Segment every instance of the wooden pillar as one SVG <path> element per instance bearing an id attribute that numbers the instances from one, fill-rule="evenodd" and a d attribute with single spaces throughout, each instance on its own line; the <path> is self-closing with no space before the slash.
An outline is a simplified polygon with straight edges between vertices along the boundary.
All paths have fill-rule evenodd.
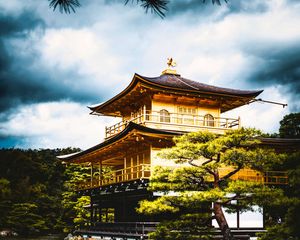
<path id="1" fill-rule="evenodd" d="M 90 196 L 90 225 L 93 225 L 94 221 L 94 214 L 93 203 L 93 199 L 91 194 Z"/>
<path id="2" fill-rule="evenodd" d="M 238 206 L 237 208 L 237 229 L 241 228 L 240 227 L 240 211 Z"/>
<path id="3" fill-rule="evenodd" d="M 130 160 L 130 169 L 131 175 L 131 179 L 133 179 L 133 157 L 131 157 Z"/>
<path id="4" fill-rule="evenodd" d="M 124 157 L 124 169 L 123 173 L 124 171 L 123 181 L 126 181 L 127 179 L 127 171 L 126 167 L 127 169 L 126 162 L 126 157 Z"/>
<path id="5" fill-rule="evenodd" d="M 100 161 L 99 164 L 99 186 L 102 186 L 102 161 Z"/>
<path id="6" fill-rule="evenodd" d="M 143 108 L 144 122 L 147 120 L 147 115 L 146 106 L 145 104 Z"/>
<path id="7" fill-rule="evenodd" d="M 137 178 L 140 178 L 141 176 L 141 167 L 139 161 L 139 155 L 137 152 L 137 159 L 136 166 L 137 170 L 136 168 L 137 174 Z"/>
<path id="8" fill-rule="evenodd" d="M 100 198 L 98 202 L 99 206 L 98 210 L 99 212 L 99 222 L 102 222 L 102 206 Z"/>
<path id="9" fill-rule="evenodd" d="M 91 187 L 93 187 L 93 175 L 94 171 L 93 168 L 93 164 L 94 163 L 90 162 L 91 166 L 91 180 L 90 184 L 91 182 Z"/>
<path id="10" fill-rule="evenodd" d="M 102 222 L 102 208 L 100 206 L 99 211 L 99 222 Z"/>

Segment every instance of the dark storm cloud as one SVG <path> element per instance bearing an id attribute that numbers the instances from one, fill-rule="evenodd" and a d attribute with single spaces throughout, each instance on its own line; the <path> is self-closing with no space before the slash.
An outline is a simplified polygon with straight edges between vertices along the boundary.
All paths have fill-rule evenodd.
<path id="1" fill-rule="evenodd" d="M 2 14 L 0 16 L 0 27 L 1 25 L 0 32 L 0 36 L 3 37 L 25 37 L 26 35 L 26 31 L 34 29 L 38 26 L 39 26 L 43 25 L 43 21 L 35 16 L 31 13 L 29 12 L 25 12 L 20 15 L 15 17 L 13 16 Z"/>
<path id="2" fill-rule="evenodd" d="M 198 0 L 194 0 L 184 1 L 180 0 L 178 1 L 171 1 L 168 5 L 168 10 L 167 14 L 168 16 L 173 15 L 177 15 L 185 13 L 191 14 L 189 13 L 206 13 L 210 12 L 211 13 L 219 10 L 218 7 L 215 7 L 210 4 L 205 4 Z"/>
<path id="3" fill-rule="evenodd" d="M 7 111 L 20 105 L 25 104 L 60 100 L 68 98 L 79 102 L 95 101 L 87 91 L 83 89 L 75 89 L 67 85 L 68 81 L 61 81 L 68 79 L 77 79 L 76 73 L 72 72 L 61 72 L 55 69 L 48 69 L 40 63 L 39 54 L 30 49 L 25 48 L 24 52 L 18 52 L 11 43 L 15 41 L 26 42 L 30 37 L 33 32 L 40 32 L 42 36 L 45 26 L 42 19 L 37 16 L 32 12 L 28 11 L 14 17 L 5 15 L 0 12 L 0 112 Z M 33 67 L 35 64 L 37 67 Z"/>
<path id="4" fill-rule="evenodd" d="M 10 136 L 0 135 L 0 144 L 1 148 L 11 148 L 13 146 L 19 146 L 23 144 L 25 139 L 22 137 L 18 137 L 20 136 L 16 137 Z"/>
<path id="5" fill-rule="evenodd" d="M 299 103 L 300 95 L 300 47 L 297 43 L 293 46 L 291 45 L 288 47 L 275 47 L 275 46 L 262 50 L 256 51 L 252 49 L 252 54 L 257 54 L 257 57 L 263 60 L 263 64 L 258 64 L 251 75 L 248 79 L 248 82 L 252 85 L 260 86 L 265 86 L 276 85 L 282 87 L 281 91 L 285 93 L 290 99 L 290 106 L 292 111 L 300 111 L 300 101 Z"/>
<path id="6" fill-rule="evenodd" d="M 225 8 L 228 10 L 223 12 L 218 18 L 222 18 L 230 14 L 239 13 L 244 13 L 248 14 L 255 13 L 260 13 L 265 12 L 269 9 L 269 5 L 265 2 L 262 1 L 260 2 L 251 3 L 251 1 L 231 0 L 226 5 L 225 1 L 221 1 L 222 3 L 220 6 L 216 4 L 212 4 L 211 0 L 208 0 L 204 3 L 198 0 L 180 0 L 176 1 L 170 1 L 168 8 L 167 16 L 170 16 L 183 14 L 198 14 L 198 18 L 206 18 L 206 16 L 211 15 Z M 192 17 L 195 18 L 196 15 Z"/>

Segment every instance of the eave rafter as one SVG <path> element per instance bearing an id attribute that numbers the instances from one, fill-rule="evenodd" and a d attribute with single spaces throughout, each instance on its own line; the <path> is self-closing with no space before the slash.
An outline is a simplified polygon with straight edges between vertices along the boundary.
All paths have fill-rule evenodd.
<path id="1" fill-rule="evenodd" d="M 175 134 L 163 134 L 149 133 L 134 129 L 121 138 L 117 140 L 112 142 L 106 146 L 100 148 L 77 157 L 70 162 L 75 163 L 81 163 L 79 164 L 87 163 L 91 163 L 96 165 L 100 163 L 100 162 L 104 165 L 114 166 L 118 166 L 122 164 L 122 162 L 128 151 L 131 153 L 134 148 L 137 152 L 145 149 L 151 145 L 164 147 L 168 147 L 172 145 L 172 138 Z"/>
<path id="2" fill-rule="evenodd" d="M 140 85 L 142 84 L 138 84 L 132 88 L 128 93 L 113 101 L 108 105 L 103 108 L 102 113 L 104 115 L 111 116 L 120 117 L 138 109 L 143 104 L 147 101 L 147 94 L 150 94 L 149 90 L 147 87 Z M 96 115 L 96 112 L 91 113 Z M 136 101 L 137 97 L 139 101 Z"/>

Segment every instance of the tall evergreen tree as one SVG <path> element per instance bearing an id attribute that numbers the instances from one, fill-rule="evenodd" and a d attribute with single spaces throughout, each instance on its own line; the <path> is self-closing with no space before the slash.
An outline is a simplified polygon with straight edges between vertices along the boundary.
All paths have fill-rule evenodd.
<path id="1" fill-rule="evenodd" d="M 138 211 L 145 214 L 156 214 L 166 212 L 175 214 L 176 220 L 174 224 L 169 222 L 159 227 L 153 235 L 153 239 L 209 239 L 211 231 L 211 221 L 215 219 L 222 233 L 224 240 L 234 239 L 224 213 L 225 208 L 230 212 L 253 210 L 253 205 L 264 206 L 277 203 L 284 198 L 282 190 L 266 185 L 261 182 L 248 179 L 232 180 L 243 169 L 254 169 L 259 174 L 270 169 L 275 164 L 280 164 L 285 156 L 281 154 L 277 154 L 274 150 L 260 147 L 259 137 L 262 133 L 258 130 L 241 128 L 237 130 L 229 131 L 222 135 L 206 132 L 191 133 L 175 138 L 175 146 L 164 150 L 158 155 L 162 160 L 166 159 L 173 160 L 178 166 L 174 168 L 158 168 L 151 179 L 150 190 L 163 193 L 161 197 L 154 200 L 146 200 L 141 202 Z M 223 171 L 225 166 L 227 170 Z"/>
<path id="2" fill-rule="evenodd" d="M 300 113 L 291 113 L 287 115 L 280 121 L 279 135 L 283 138 L 300 138 Z"/>

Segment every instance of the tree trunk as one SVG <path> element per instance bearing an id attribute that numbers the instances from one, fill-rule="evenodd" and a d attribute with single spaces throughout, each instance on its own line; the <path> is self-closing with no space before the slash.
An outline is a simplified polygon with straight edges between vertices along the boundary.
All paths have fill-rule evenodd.
<path id="1" fill-rule="evenodd" d="M 213 209 L 216 220 L 222 233 L 223 237 L 224 240 L 234 240 L 234 238 L 229 227 L 226 219 L 224 215 L 223 211 L 221 207 L 221 204 L 214 202 L 213 205 Z"/>

